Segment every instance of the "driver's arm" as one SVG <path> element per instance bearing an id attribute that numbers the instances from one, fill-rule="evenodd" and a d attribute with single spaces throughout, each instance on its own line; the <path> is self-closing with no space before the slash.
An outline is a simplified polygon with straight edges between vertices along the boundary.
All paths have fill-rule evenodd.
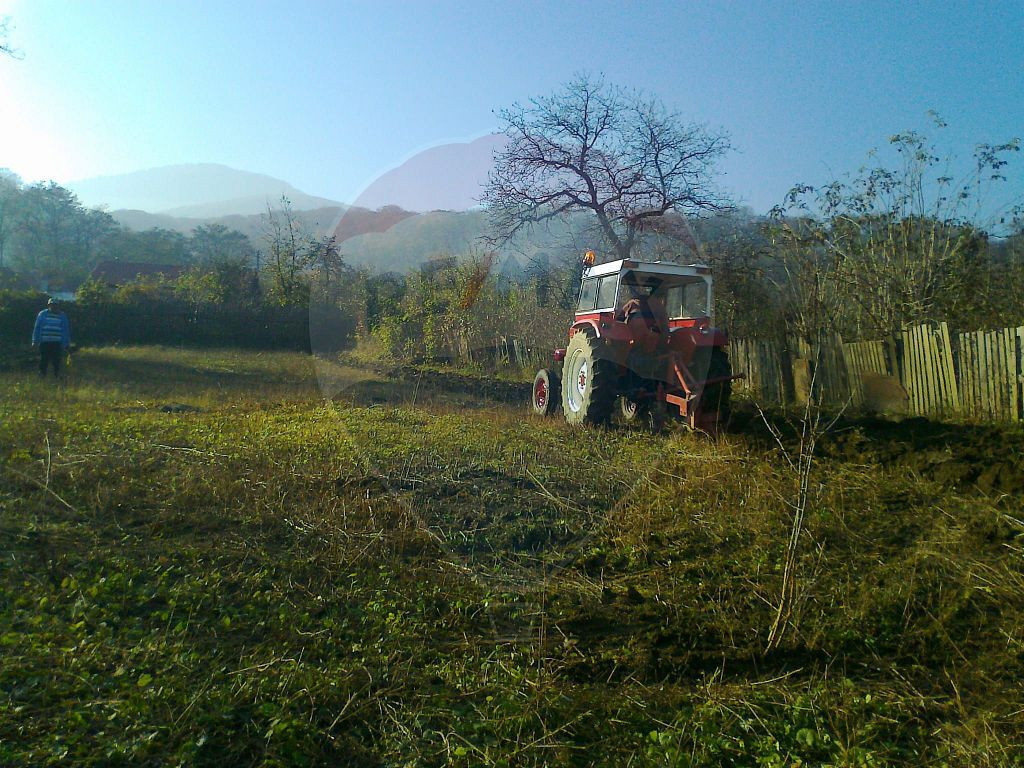
<path id="1" fill-rule="evenodd" d="M 632 298 L 625 303 L 616 315 L 616 319 L 623 322 L 628 321 L 629 317 L 633 314 L 641 311 L 640 301 L 636 298 Z"/>

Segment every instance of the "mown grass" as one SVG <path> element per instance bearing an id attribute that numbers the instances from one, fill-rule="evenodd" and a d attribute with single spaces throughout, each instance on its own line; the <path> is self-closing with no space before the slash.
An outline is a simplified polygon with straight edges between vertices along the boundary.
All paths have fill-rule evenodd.
<path id="1" fill-rule="evenodd" d="M 458 385 L 446 392 L 443 379 L 391 381 L 354 367 L 330 366 L 332 401 L 322 399 L 310 359 L 299 355 L 131 348 L 82 351 L 63 389 L 20 372 L 2 374 L 0 398 L 0 765 L 738 765 L 1024 765 L 1024 532 L 1020 492 L 948 467 L 973 461 L 953 433 L 920 451 L 911 432 L 851 429 L 828 445 L 816 472 L 792 625 L 779 648 L 764 652 L 779 585 L 794 480 L 753 428 L 714 442 L 680 432 L 654 436 L 636 430 L 574 431 Z M 1020 462 L 1021 433 L 993 430 L 1002 464 Z"/>

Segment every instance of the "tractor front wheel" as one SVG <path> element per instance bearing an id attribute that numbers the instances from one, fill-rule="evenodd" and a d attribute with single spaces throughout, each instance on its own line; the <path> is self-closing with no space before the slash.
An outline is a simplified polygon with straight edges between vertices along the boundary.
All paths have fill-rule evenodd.
<path id="1" fill-rule="evenodd" d="M 617 366 L 612 361 L 602 357 L 603 342 L 580 330 L 572 336 L 567 347 L 563 367 L 562 405 L 566 421 L 574 425 L 588 424 L 592 425 L 605 424 L 610 420 L 616 397 Z"/>
<path id="2" fill-rule="evenodd" d="M 531 399 L 531 408 L 534 414 L 545 417 L 552 415 L 561 404 L 560 382 L 556 373 L 548 369 L 540 369 L 534 377 Z"/>

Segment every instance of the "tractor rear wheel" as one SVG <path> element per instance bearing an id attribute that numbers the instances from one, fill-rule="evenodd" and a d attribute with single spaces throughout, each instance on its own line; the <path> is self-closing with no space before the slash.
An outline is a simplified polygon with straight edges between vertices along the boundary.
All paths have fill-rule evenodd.
<path id="1" fill-rule="evenodd" d="M 612 361 L 602 357 L 603 342 L 583 331 L 578 331 L 571 337 L 566 351 L 563 367 L 562 405 L 566 421 L 574 425 L 588 424 L 592 425 L 605 424 L 610 420 L 616 397 L 617 366 Z"/>
<path id="2" fill-rule="evenodd" d="M 717 422 L 724 427 L 727 423 L 731 414 L 731 380 L 725 380 L 706 386 L 701 397 L 700 407 L 703 412 L 716 414 Z M 713 347 L 711 354 L 706 379 L 708 380 L 732 376 L 731 367 L 726 350 L 721 347 Z"/>
<path id="3" fill-rule="evenodd" d="M 619 414 L 623 422 L 629 423 L 635 421 L 642 411 L 641 405 L 636 401 L 624 395 L 618 398 L 619 409 Z"/>
<path id="4" fill-rule="evenodd" d="M 531 410 L 538 416 L 550 416 L 561 406 L 560 382 L 556 373 L 548 369 L 542 369 L 537 372 L 534 379 L 531 398 Z"/>

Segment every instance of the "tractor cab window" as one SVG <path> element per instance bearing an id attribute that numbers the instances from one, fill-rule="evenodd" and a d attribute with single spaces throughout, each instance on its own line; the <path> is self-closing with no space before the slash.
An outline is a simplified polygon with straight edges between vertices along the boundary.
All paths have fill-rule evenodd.
<path id="1" fill-rule="evenodd" d="M 599 279 L 595 278 L 583 279 L 578 308 L 579 312 L 590 311 L 595 308 L 598 290 L 598 285 Z"/>
<path id="2" fill-rule="evenodd" d="M 581 312 L 611 309 L 615 306 L 616 291 L 618 284 L 618 274 L 597 278 L 588 278 L 583 280 L 577 311 Z"/>
<path id="3" fill-rule="evenodd" d="M 703 280 L 699 280 L 674 286 L 668 289 L 666 296 L 666 308 L 671 319 L 706 317 L 709 316 L 708 307 L 708 296 L 707 285 Z"/>
<path id="4" fill-rule="evenodd" d="M 621 291 L 619 291 L 618 308 L 623 306 L 632 299 L 638 299 L 647 298 L 653 295 L 663 283 L 662 279 L 656 276 L 633 272 L 627 272 L 623 275 Z"/>
<path id="5" fill-rule="evenodd" d="M 601 278 L 597 300 L 597 309 L 614 309 L 616 293 L 618 285 L 618 274 Z"/>

